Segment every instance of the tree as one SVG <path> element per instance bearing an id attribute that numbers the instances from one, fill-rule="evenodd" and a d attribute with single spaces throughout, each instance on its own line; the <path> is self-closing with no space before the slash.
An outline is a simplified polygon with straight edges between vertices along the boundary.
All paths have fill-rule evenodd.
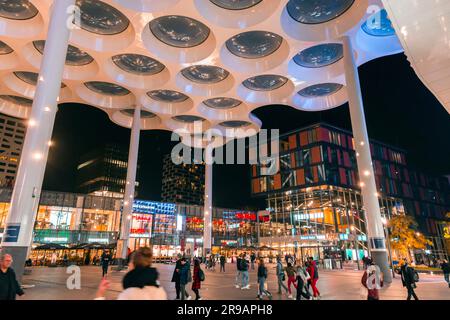
<path id="1" fill-rule="evenodd" d="M 426 239 L 422 234 L 417 232 L 418 224 L 413 217 L 404 215 L 399 215 L 391 218 L 388 225 L 390 229 L 391 243 L 391 247 L 399 253 L 401 258 L 409 258 L 411 261 L 410 249 L 426 249 L 426 245 L 432 245 L 432 242 Z"/>
<path id="2" fill-rule="evenodd" d="M 445 224 L 445 225 L 443 229 L 444 233 L 444 237 L 446 240 L 450 240 L 450 222 L 447 221 Z M 450 212 L 449 212 L 446 214 L 446 218 L 449 219 L 450 219 Z"/>

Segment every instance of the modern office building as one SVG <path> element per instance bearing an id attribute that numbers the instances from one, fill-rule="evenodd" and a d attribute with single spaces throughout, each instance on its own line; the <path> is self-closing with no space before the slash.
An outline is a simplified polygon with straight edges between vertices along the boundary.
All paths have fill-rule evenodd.
<path id="1" fill-rule="evenodd" d="M 26 128 L 24 120 L 8 116 L 4 114 L 0 113 L 0 186 L 7 187 L 12 187 L 16 176 L 19 164 L 21 152 L 24 140 Z"/>
<path id="2" fill-rule="evenodd" d="M 119 198 L 123 198 L 125 190 L 127 170 L 128 160 L 128 151 L 124 146 L 110 143 L 107 143 L 103 147 L 94 149 L 81 157 L 77 169 L 77 192 L 102 196 L 106 196 Z M 136 189 L 135 194 L 137 194 L 139 183 L 140 182 L 136 181 Z"/>
<path id="3" fill-rule="evenodd" d="M 171 154 L 167 154 L 163 158 L 162 185 L 162 189 L 161 193 L 162 201 L 167 202 L 182 203 L 187 204 L 200 205 L 204 205 L 204 193 L 205 171 L 205 167 L 203 163 L 181 164 L 176 164 L 172 161 Z"/>
<path id="4" fill-rule="evenodd" d="M 280 140 L 279 172 L 271 176 L 261 176 L 261 165 L 252 165 L 252 195 L 267 197 L 267 206 L 270 213 L 270 221 L 261 225 L 261 243 L 281 247 L 285 250 L 295 251 L 299 254 L 319 257 L 344 255 L 356 260 L 356 248 L 361 251 L 367 250 L 366 226 L 361 191 L 365 186 L 361 184 L 358 174 L 356 159 L 358 155 L 355 149 L 353 136 L 350 132 L 322 123 L 297 130 L 282 136 Z M 443 232 L 446 212 L 450 211 L 450 188 L 448 180 L 444 177 L 433 177 L 411 169 L 407 164 L 405 151 L 376 141 L 371 141 L 370 145 L 381 212 L 388 219 L 394 215 L 405 214 L 413 216 L 419 224 L 421 232 L 434 243 L 425 252 L 435 257 L 442 258 L 447 255 Z"/>

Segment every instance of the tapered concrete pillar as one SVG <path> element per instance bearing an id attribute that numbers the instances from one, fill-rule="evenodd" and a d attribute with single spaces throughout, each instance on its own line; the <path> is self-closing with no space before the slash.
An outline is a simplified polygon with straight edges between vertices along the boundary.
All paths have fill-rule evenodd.
<path id="1" fill-rule="evenodd" d="M 212 189 L 213 167 L 213 163 L 205 163 L 205 185 L 204 208 L 204 222 L 203 245 L 203 252 L 205 256 L 209 253 L 211 253 L 212 243 Z"/>
<path id="2" fill-rule="evenodd" d="M 369 140 L 366 125 L 358 69 L 356 64 L 351 41 L 347 35 L 342 38 L 344 49 L 344 60 L 346 80 L 349 102 L 349 106 L 358 168 L 362 198 L 365 214 L 369 245 L 370 249 L 370 255 L 383 272 L 385 281 L 389 283 L 393 281 L 390 273 L 384 233 L 373 167 Z"/>
<path id="3" fill-rule="evenodd" d="M 9 253 L 13 256 L 13 267 L 16 271 L 18 277 L 21 278 L 32 241 L 34 224 L 38 207 L 52 133 L 57 109 L 57 102 L 61 86 L 61 82 L 67 51 L 70 32 L 68 9 L 74 5 L 75 0 L 54 0 L 43 58 L 40 71 L 23 147 L 19 166 L 11 201 L 11 205 L 6 222 L 6 226 L 2 243 L 3 251 Z"/>
<path id="4" fill-rule="evenodd" d="M 140 134 L 140 122 L 141 106 L 136 106 L 134 113 L 130 141 L 128 160 L 127 174 L 125 192 L 123 202 L 123 209 L 122 213 L 120 239 L 122 247 L 119 258 L 126 259 L 127 257 L 129 243 L 130 225 L 132 216 L 136 179 Z"/>

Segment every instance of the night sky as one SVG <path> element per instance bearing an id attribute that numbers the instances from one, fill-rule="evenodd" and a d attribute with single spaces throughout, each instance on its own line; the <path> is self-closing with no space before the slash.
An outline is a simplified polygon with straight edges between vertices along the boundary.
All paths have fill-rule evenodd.
<path id="1" fill-rule="evenodd" d="M 370 61 L 359 68 L 369 137 L 407 150 L 407 161 L 410 166 L 432 174 L 446 175 L 450 173 L 450 116 L 418 78 L 403 53 Z M 112 123 L 104 112 L 88 106 L 71 104 L 60 105 L 53 133 L 53 140 L 55 144 L 50 151 L 44 182 L 44 189 L 75 192 L 76 166 L 81 155 L 108 142 L 123 144 L 128 147 L 130 130 L 122 128 Z M 139 160 L 141 168 L 138 178 L 140 185 L 139 199 L 160 200 L 161 184 L 162 156 L 171 152 L 170 132 L 165 131 L 143 131 L 140 142 L 141 156 Z M 215 165 L 213 178 L 214 184 L 213 206 L 235 208 L 253 207 L 265 208 L 264 199 L 251 199 L 250 194 L 250 167 L 243 165 Z M 351 131 L 350 118 L 347 104 L 329 111 L 312 113 L 299 111 L 287 106 L 267 106 L 259 108 L 253 112 L 263 121 L 263 128 L 278 128 L 282 133 L 322 121 Z"/>

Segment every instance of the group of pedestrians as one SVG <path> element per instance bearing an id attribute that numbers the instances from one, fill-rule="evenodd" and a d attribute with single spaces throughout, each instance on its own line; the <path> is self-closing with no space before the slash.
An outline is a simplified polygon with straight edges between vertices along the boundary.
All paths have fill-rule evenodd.
<path id="1" fill-rule="evenodd" d="M 245 252 L 243 253 L 237 257 L 236 262 L 237 272 L 235 282 L 235 287 L 238 289 L 244 290 L 248 290 L 250 289 L 249 278 L 249 265 L 252 263 L 250 262 L 250 258 Z"/>
<path id="2" fill-rule="evenodd" d="M 195 300 L 202 300 L 199 290 L 201 289 L 201 282 L 205 280 L 205 275 L 201 267 L 200 260 L 196 258 L 193 259 L 194 268 L 191 272 L 191 266 L 190 259 L 184 257 L 180 257 L 176 262 L 175 267 L 171 281 L 175 283 L 176 295 L 176 300 L 191 300 L 192 296 L 188 293 L 186 288 L 188 284 L 192 282 L 191 290 L 195 293 Z"/>

